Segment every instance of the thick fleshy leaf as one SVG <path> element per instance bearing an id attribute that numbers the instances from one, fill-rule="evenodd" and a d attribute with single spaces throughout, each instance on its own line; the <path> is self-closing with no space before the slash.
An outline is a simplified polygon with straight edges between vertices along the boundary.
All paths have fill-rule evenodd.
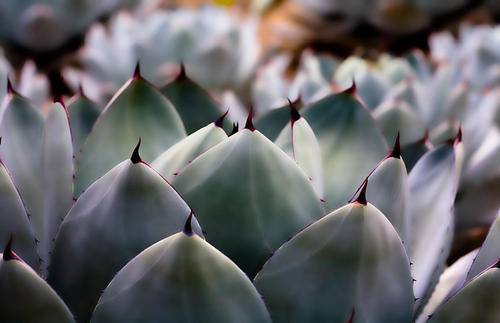
<path id="1" fill-rule="evenodd" d="M 414 264 L 412 268 L 412 274 L 416 281 L 414 287 L 417 300 L 414 314 L 418 315 L 431 295 L 442 271 L 450 248 L 454 224 L 453 213 L 453 205 L 457 189 L 463 154 L 462 145 L 456 141 L 455 144 L 445 144 L 430 151 L 421 158 L 409 174 L 409 183 L 410 191 L 409 208 L 411 224 L 411 240 L 408 247 L 409 258 Z"/>
<path id="2" fill-rule="evenodd" d="M 214 322 L 243 322 L 250 323 L 271 322 L 270 318 L 263 301 L 247 276 L 226 256 L 196 235 L 183 233 L 177 233 L 149 247 L 127 264 L 117 275 L 103 293 L 92 317 L 92 322 Z"/>
<path id="3" fill-rule="evenodd" d="M 64 303 L 45 281 L 15 254 L 10 249 L 6 248 L 0 259 L 0 305 L 1 321 L 8 323 L 33 323 L 74 322 L 72 315 Z"/>
<path id="4" fill-rule="evenodd" d="M 446 121 L 436 126 L 430 133 L 429 136 L 429 141 L 434 145 L 438 145 L 453 139 L 458 131 L 460 127 L 460 123 L 458 122 Z"/>
<path id="5" fill-rule="evenodd" d="M 86 141 L 78 163 L 77 175 L 75 185 L 75 192 L 77 196 L 93 182 L 117 164 L 128 157 L 140 136 L 144 144 L 141 149 L 143 158 L 149 162 L 186 135 L 182 121 L 172 105 L 162 94 L 141 78 L 136 76 L 119 91 L 104 110 L 94 126 Z"/>
<path id="6" fill-rule="evenodd" d="M 410 220 L 408 212 L 409 188 L 407 171 L 404 162 L 399 154 L 399 142 L 398 146 L 394 148 L 393 152 L 380 163 L 368 178 L 369 184 L 367 188 L 367 199 L 384 214 L 394 227 L 404 244 L 408 244 L 410 240 Z"/>
<path id="7" fill-rule="evenodd" d="M 375 109 L 383 100 L 388 90 L 389 86 L 388 82 L 383 79 L 383 78 L 372 72 L 366 72 L 356 76 L 354 79 L 355 80 L 359 95 L 368 108 Z"/>
<path id="8" fill-rule="evenodd" d="M 417 141 L 401 147 L 401 154 L 405 163 L 408 172 L 410 172 L 420 158 L 432 148 L 432 144 L 428 141 L 427 135 Z"/>
<path id="9" fill-rule="evenodd" d="M 259 132 L 243 129 L 198 157 L 177 176 L 172 182 L 193 209 L 206 233 L 207 241 L 228 256 L 252 278 L 271 253 L 290 237 L 311 222 L 324 214 L 320 201 L 306 175 L 291 158 Z"/>
<path id="10" fill-rule="evenodd" d="M 323 170 L 320 147 L 313 131 L 305 119 L 301 117 L 296 110 L 294 110 L 292 120 L 281 132 L 275 142 L 282 149 L 291 157 L 295 160 L 300 167 L 305 171 L 319 196 L 322 197 L 324 192 L 323 175 Z"/>
<path id="11" fill-rule="evenodd" d="M 386 140 L 391 141 L 395 138 L 398 131 L 401 135 L 401 144 L 406 145 L 417 141 L 425 135 L 426 128 L 423 122 L 414 109 L 407 103 L 404 101 L 397 100 L 393 101 L 387 101 L 373 111 L 373 115 L 377 122 L 381 128 Z"/>
<path id="12" fill-rule="evenodd" d="M 439 281 L 431 297 L 420 315 L 416 321 L 418 323 L 423 323 L 427 321 L 430 315 L 432 315 L 438 307 L 452 296 L 463 286 L 469 269 L 473 261 L 477 254 L 478 250 L 477 249 L 470 252 L 459 259 L 444 271 L 442 275 L 440 276 Z"/>
<path id="13" fill-rule="evenodd" d="M 79 198 L 64 220 L 57 238 L 48 280 L 53 287 L 67 302 L 78 321 L 87 322 L 101 292 L 119 269 L 146 247 L 178 231 L 184 224 L 191 210 L 174 189 L 157 173 L 147 165 L 134 159 L 139 157 L 135 153 L 132 159 L 122 162 L 93 184 Z M 201 235 L 201 230 L 195 222 L 195 231 Z"/>
<path id="14" fill-rule="evenodd" d="M 283 129 L 287 124 L 290 120 L 290 104 L 282 107 L 271 110 L 262 115 L 255 120 L 255 128 L 257 129 L 269 139 L 274 142 Z M 298 109 L 303 105 L 299 102 L 295 102 L 294 105 Z"/>
<path id="15" fill-rule="evenodd" d="M 203 127 L 217 118 L 222 112 L 215 101 L 210 96 L 207 92 L 185 75 L 183 70 L 180 75 L 170 83 L 161 88 L 161 92 L 171 101 L 178 112 L 184 124 L 187 133 L 190 134 Z"/>
<path id="16" fill-rule="evenodd" d="M 15 185 L 18 188 L 29 214 L 40 218 L 43 202 L 42 190 L 40 180 L 40 175 L 42 171 L 41 158 L 43 139 L 44 120 L 43 116 L 38 109 L 30 104 L 26 99 L 15 93 L 11 93 L 7 99 L 0 123 L 0 137 L 2 137 L 2 143 L 0 146 L 0 157 L 11 175 Z M 35 224 L 35 232 L 37 235 L 39 231 Z"/>
<path id="17" fill-rule="evenodd" d="M 6 169 L 0 159 L 0 221 L 2 225 L 0 227 L 0 250 L 5 249 L 5 244 L 11 236 L 14 238 L 13 244 L 13 248 L 33 269 L 38 270 L 40 265 L 38 255 L 36 251 L 36 247 L 34 233 L 25 208 L 19 194 Z"/>
<path id="18" fill-rule="evenodd" d="M 385 155 L 388 149 L 386 142 L 377 128 L 373 119 L 367 109 L 363 107 L 353 94 L 353 88 L 345 92 L 330 96 L 308 107 L 302 112 L 302 116 L 306 119 L 316 135 L 322 152 L 323 166 L 325 177 L 325 206 L 327 210 L 333 210 L 345 204 L 360 183 Z"/>
<path id="19" fill-rule="evenodd" d="M 53 247 L 53 243 L 62 220 L 66 215 L 73 203 L 73 150 L 69 123 L 66 110 L 60 103 L 54 103 L 51 107 L 47 116 L 45 123 L 42 152 L 42 166 L 41 183 L 43 198 L 43 212 L 40 217 L 33 215 L 33 220 L 38 239 L 40 240 L 39 251 L 41 257 L 44 261 L 42 268 L 45 275 L 47 266 L 50 260 L 50 253 Z"/>
<path id="20" fill-rule="evenodd" d="M 98 106 L 84 95 L 80 94 L 68 105 L 68 113 L 71 127 L 71 131 L 73 143 L 73 150 L 77 159 L 85 140 L 89 134 L 101 111 Z"/>
<path id="21" fill-rule="evenodd" d="M 471 322 L 476 322 L 493 323 L 497 322 L 500 315 L 500 268 L 491 268 L 484 272 L 468 284 L 447 302 L 440 307 L 433 315 L 429 322 L 431 323 L 442 322 L 466 323 Z"/>
<path id="22" fill-rule="evenodd" d="M 500 211 L 499 211 L 496 219 L 491 226 L 485 241 L 484 242 L 472 264 L 469 271 L 467 275 L 467 281 L 470 281 L 480 273 L 495 263 L 500 259 Z"/>
<path id="23" fill-rule="evenodd" d="M 380 211 L 370 204 L 364 205 L 356 202 L 345 206 L 327 215 L 302 231 L 278 249 L 255 278 L 254 283 L 258 290 L 263 296 L 274 322 L 347 322 L 354 310 L 356 322 L 372 321 L 377 322 L 410 322 L 414 303 L 409 261 L 401 241 L 393 227 Z"/>
<path id="24" fill-rule="evenodd" d="M 191 162 L 195 158 L 215 145 L 227 138 L 227 136 L 224 130 L 213 123 L 211 123 L 188 136 L 167 150 L 155 159 L 150 165 L 169 181 L 173 179 L 175 175 Z"/>

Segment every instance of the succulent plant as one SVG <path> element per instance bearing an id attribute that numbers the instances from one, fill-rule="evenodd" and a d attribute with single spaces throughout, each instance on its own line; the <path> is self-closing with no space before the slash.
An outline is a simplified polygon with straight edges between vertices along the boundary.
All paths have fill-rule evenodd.
<path id="1" fill-rule="evenodd" d="M 114 0 L 98 1 L 92 0 L 58 1 L 51 0 L 39 1 L 22 1 L 22 2 L 7 0 L 0 3 L 0 38 L 4 44 L 8 44 L 28 49 L 34 51 L 45 51 L 52 50 L 63 45 L 69 39 L 85 31 L 94 21 L 108 14 L 117 8 L 132 3 L 128 0 Z"/>
<path id="2" fill-rule="evenodd" d="M 498 184 L 499 173 L 496 161 L 500 150 L 498 145 L 500 101 L 498 75 L 500 60 L 498 53 L 498 27 L 462 27 L 458 42 L 448 34 L 437 34 L 430 39 L 431 60 L 426 59 L 419 50 L 399 59 L 385 54 L 374 61 L 369 61 L 356 56 L 349 57 L 339 65 L 335 59 L 307 52 L 303 54 L 297 74 L 291 81 L 283 76 L 290 58 L 279 56 L 260 69 L 253 87 L 254 102 L 261 115 L 257 117 L 256 123 L 267 123 L 273 119 L 279 128 L 284 126 L 286 118 L 280 117 L 287 108 L 282 108 L 288 98 L 292 100 L 300 99 L 308 105 L 319 104 L 324 97 L 341 89 L 356 85 L 356 93 L 370 112 L 388 142 L 400 131 L 401 137 L 402 153 L 409 169 L 413 167 L 418 158 L 432 146 L 453 138 L 461 125 L 464 136 L 464 163 L 456 206 L 458 229 L 464 229 L 480 226 L 484 228 L 490 224 L 500 206 L 496 197 L 500 191 Z M 266 125 L 267 135 L 277 136 L 277 131 Z M 328 176 L 328 164 L 324 157 L 325 176 Z M 266 108 L 277 108 L 265 113 Z"/>
<path id="3" fill-rule="evenodd" d="M 179 72 L 179 63 L 183 63 L 190 76 L 208 90 L 222 90 L 228 87 L 234 89 L 243 88 L 251 76 L 259 58 L 259 47 L 256 37 L 256 19 L 248 19 L 243 23 L 224 9 L 208 6 L 198 11 L 179 9 L 171 11 L 164 10 L 142 15 L 138 14 L 133 15 L 127 12 L 121 12 L 111 20 L 108 32 L 104 25 L 95 25 L 87 35 L 85 47 L 81 51 L 81 60 L 86 69 L 83 73 L 73 70 L 66 71 L 67 78 L 79 80 L 85 87 L 95 89 L 97 93 L 87 92 L 94 100 L 104 96 L 104 100 L 118 89 L 129 77 L 136 62 L 140 60 L 143 75 L 157 86 L 162 86 Z"/>
<path id="4" fill-rule="evenodd" d="M 253 120 L 252 109 L 242 129 L 226 132 L 228 113 L 183 71 L 160 90 L 146 80 L 137 66 L 133 75 L 102 111 L 80 92 L 65 105 L 59 101 L 43 112 L 10 88 L 0 121 L 0 162 L 1 247 L 5 248 L 0 265 L 0 293 L 13 304 L 0 302 L 12 322 L 32 320 L 92 322 L 150 321 L 267 322 L 365 321 L 410 322 L 432 313 L 432 320 L 455 320 L 455 308 L 462 308 L 466 317 L 494 323 L 498 306 L 497 223 L 493 225 L 487 239 L 474 262 L 469 258 L 452 267 L 457 272 L 445 285 L 438 278 L 450 276 L 445 268 L 454 232 L 454 204 L 465 164 L 466 139 L 459 130 L 449 139 L 422 152 L 408 173 L 399 134 L 390 139 L 395 143 L 390 150 L 371 110 L 365 107 L 355 86 L 303 106 L 295 101 Z M 491 302 L 475 302 L 474 308 L 462 306 L 476 296 Z M 389 74 L 395 79 L 402 77 L 398 67 Z M 13 271 L 20 277 L 11 279 Z"/>

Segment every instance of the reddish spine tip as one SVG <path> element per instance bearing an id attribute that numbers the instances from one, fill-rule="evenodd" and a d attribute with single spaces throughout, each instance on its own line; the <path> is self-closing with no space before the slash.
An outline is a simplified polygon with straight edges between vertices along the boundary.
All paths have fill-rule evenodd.
<path id="1" fill-rule="evenodd" d="M 136 64 L 133 76 L 134 79 L 137 79 L 141 77 L 140 63 L 139 59 Z"/>
<path id="2" fill-rule="evenodd" d="M 17 260 L 21 261 L 21 260 L 12 250 L 12 248 L 13 236 L 11 235 L 9 240 L 6 246 L 5 247 L 3 254 L 3 260 L 6 261 L 13 260 Z"/>
<path id="3" fill-rule="evenodd" d="M 187 236 L 191 236 L 193 235 L 192 224 L 192 220 L 193 212 L 192 209 L 188 217 L 184 226 L 183 233 L 187 235 Z"/>
<path id="4" fill-rule="evenodd" d="M 138 142 L 134 150 L 130 159 L 133 164 L 136 164 L 142 162 L 142 158 L 140 157 L 139 150 L 141 143 L 141 138 L 139 138 Z"/>
<path id="5" fill-rule="evenodd" d="M 360 191 L 358 188 L 359 194 L 357 198 L 353 197 L 350 201 L 352 203 L 358 203 L 363 205 L 367 205 L 366 195 L 366 191 L 368 182 L 368 179 L 365 179 L 362 185 Z"/>
<path id="6" fill-rule="evenodd" d="M 288 100 L 290 109 L 290 113 L 291 121 L 292 125 L 298 120 L 302 117 L 301 116 L 296 107 L 294 103 L 289 99 Z"/>
<path id="7" fill-rule="evenodd" d="M 462 142 L 462 130 L 461 126 L 459 126 L 457 134 L 454 140 L 454 143 L 457 144 L 461 142 Z"/>
<path id="8" fill-rule="evenodd" d="M 350 87 L 343 91 L 343 93 L 352 95 L 356 95 L 357 93 L 357 89 L 356 84 L 354 78 L 352 80 L 352 85 Z"/>
<path id="9" fill-rule="evenodd" d="M 180 65 L 180 69 L 179 73 L 177 77 L 178 80 L 181 80 L 187 78 L 186 67 L 185 69 L 185 65 L 181 60 Z"/>
<path id="10" fill-rule="evenodd" d="M 354 322 L 355 312 L 355 308 L 353 308 L 349 317 L 347 321 L 347 323 L 352 323 Z"/>
<path id="11" fill-rule="evenodd" d="M 216 121 L 214 122 L 215 126 L 223 129 L 223 124 L 224 120 L 228 113 L 229 109 L 227 110 L 222 115 L 218 117 Z"/>
<path id="12" fill-rule="evenodd" d="M 395 158 L 399 159 L 401 157 L 400 140 L 400 132 L 398 131 L 396 139 L 393 147 L 391 151 L 388 155 L 387 158 Z"/>
<path id="13" fill-rule="evenodd" d="M 230 134 L 229 133 L 229 137 L 235 134 L 239 131 L 239 126 L 238 122 L 234 122 L 233 125 L 233 127 Z"/>
<path id="14" fill-rule="evenodd" d="M 77 94 L 78 95 L 82 97 L 86 97 L 85 96 L 81 82 L 78 87 Z"/>
<path id="15" fill-rule="evenodd" d="M 55 97 L 53 102 L 56 103 L 58 103 L 62 105 L 64 109 L 65 107 L 66 109 L 66 106 L 64 102 L 63 97 L 62 95 L 59 95 Z"/>
<path id="16" fill-rule="evenodd" d="M 9 79 L 11 78 L 7 78 L 7 93 L 10 95 L 18 93 L 14 90 L 11 80 Z"/>
<path id="17" fill-rule="evenodd" d="M 254 131 L 256 130 L 253 124 L 253 116 L 254 114 L 253 107 L 251 107 L 246 121 L 245 128 L 253 132 Z"/>
<path id="18" fill-rule="evenodd" d="M 496 263 L 491 267 L 493 268 L 500 268 L 500 258 L 499 258 Z"/>

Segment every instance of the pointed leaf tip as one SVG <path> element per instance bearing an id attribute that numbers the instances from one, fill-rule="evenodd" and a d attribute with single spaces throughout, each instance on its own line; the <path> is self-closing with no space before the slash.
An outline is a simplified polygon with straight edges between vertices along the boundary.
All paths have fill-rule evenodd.
<path id="1" fill-rule="evenodd" d="M 352 85 L 348 88 L 341 93 L 343 93 L 353 95 L 357 94 L 357 89 L 356 84 L 354 78 L 352 80 Z"/>
<path id="2" fill-rule="evenodd" d="M 462 142 L 462 130 L 461 126 L 459 126 L 457 134 L 454 140 L 454 143 L 455 145 L 461 142 Z"/>
<path id="3" fill-rule="evenodd" d="M 253 107 L 251 107 L 246 121 L 245 128 L 253 132 L 254 131 L 256 130 L 253 124 L 253 116 L 254 114 Z"/>
<path id="4" fill-rule="evenodd" d="M 136 63 L 135 69 L 134 71 L 133 78 L 136 79 L 141 77 L 140 63 L 139 59 Z"/>
<path id="5" fill-rule="evenodd" d="M 346 323 L 352 323 L 354 322 L 355 312 L 355 308 L 353 308 L 351 313 Z"/>
<path id="6" fill-rule="evenodd" d="M 11 233 L 10 239 L 5 247 L 3 254 L 3 260 L 6 261 L 13 260 L 17 260 L 21 261 L 21 259 L 12 251 L 12 247 L 13 237 Z"/>
<path id="7" fill-rule="evenodd" d="M 13 94 L 17 94 L 17 93 L 14 88 L 10 79 L 11 78 L 7 78 L 7 93 L 11 95 Z"/>
<path id="8" fill-rule="evenodd" d="M 228 113 L 229 109 L 227 111 L 226 109 L 226 113 L 225 111 L 221 116 L 220 115 L 214 123 L 215 125 L 216 126 L 223 129 L 223 124 L 224 120 Z"/>
<path id="9" fill-rule="evenodd" d="M 86 97 L 84 92 L 82 84 L 80 83 L 78 87 L 77 94 L 78 95 L 82 97 Z"/>
<path id="10" fill-rule="evenodd" d="M 130 159 L 133 164 L 135 164 L 139 163 L 143 161 L 141 157 L 140 158 L 139 150 L 141 143 L 141 138 L 139 138 L 138 142 L 135 148 L 134 149 L 133 153 Z"/>
<path id="11" fill-rule="evenodd" d="M 355 194 L 359 192 L 359 194 L 357 198 L 354 197 L 348 202 L 353 203 L 358 203 L 366 206 L 367 204 L 366 196 L 366 192 L 368 181 L 368 179 L 365 179 L 360 189 L 358 187 L 358 189 Z"/>
<path id="12" fill-rule="evenodd" d="M 393 147 L 391 151 L 388 155 L 387 158 L 394 158 L 398 159 L 401 157 L 400 140 L 400 132 L 398 131 L 396 139 Z"/>
<path id="13" fill-rule="evenodd" d="M 233 127 L 230 134 L 229 133 L 229 137 L 235 134 L 239 131 L 239 126 L 238 122 L 234 122 L 233 125 Z"/>
<path id="14" fill-rule="evenodd" d="M 290 112 L 291 122 L 292 124 L 301 118 L 301 116 L 296 107 L 294 103 L 289 99 L 288 100 L 290 108 Z"/>
<path id="15" fill-rule="evenodd" d="M 179 73 L 177 77 L 177 80 L 181 80 L 187 78 L 186 67 L 185 69 L 185 65 L 181 60 L 180 65 L 180 69 Z"/>
<path id="16" fill-rule="evenodd" d="M 183 231 L 183 233 L 187 235 L 188 236 L 192 236 L 193 234 L 192 225 L 191 221 L 192 222 L 193 211 L 191 211 L 186 221 Z"/>
<path id="17" fill-rule="evenodd" d="M 66 106 L 64 102 L 63 97 L 62 95 L 59 95 L 55 97 L 53 102 L 56 103 L 58 103 L 62 105 L 64 109 L 65 108 L 66 110 Z"/>

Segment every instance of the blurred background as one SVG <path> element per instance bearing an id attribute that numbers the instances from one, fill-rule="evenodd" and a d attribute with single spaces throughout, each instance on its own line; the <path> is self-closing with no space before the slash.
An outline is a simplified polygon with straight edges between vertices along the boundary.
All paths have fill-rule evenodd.
<path id="1" fill-rule="evenodd" d="M 42 109 L 56 97 L 84 94 L 102 108 L 119 88 L 132 77 L 138 61 L 144 78 L 160 88 L 179 75 L 182 67 L 189 77 L 203 87 L 224 107 L 229 107 L 231 119 L 243 123 L 249 107 L 253 106 L 258 117 L 287 104 L 288 100 L 307 103 L 347 88 L 355 81 L 361 98 L 382 125 L 391 105 L 400 104 L 403 99 L 408 105 L 425 106 L 422 111 L 450 111 L 447 116 L 429 112 L 410 125 L 412 130 L 402 140 L 403 146 L 421 142 L 437 143 L 455 135 L 464 115 L 474 115 L 476 107 L 495 124 L 499 125 L 500 43 L 500 1 L 496 0 L 232 0 L 25 0 L 1 0 L 0 8 L 0 99 L 7 94 L 7 77 L 15 90 L 28 97 Z M 485 133 L 469 144 L 471 153 L 467 160 L 479 159 L 478 167 L 492 169 L 481 181 L 474 172 L 465 175 L 456 204 L 456 239 L 450 260 L 480 245 L 500 205 L 500 176 L 495 165 L 481 164 L 482 159 L 473 154 L 489 136 Z M 485 121 L 476 116 L 463 127 L 471 133 Z M 498 155 L 498 137 L 486 148 Z"/>

